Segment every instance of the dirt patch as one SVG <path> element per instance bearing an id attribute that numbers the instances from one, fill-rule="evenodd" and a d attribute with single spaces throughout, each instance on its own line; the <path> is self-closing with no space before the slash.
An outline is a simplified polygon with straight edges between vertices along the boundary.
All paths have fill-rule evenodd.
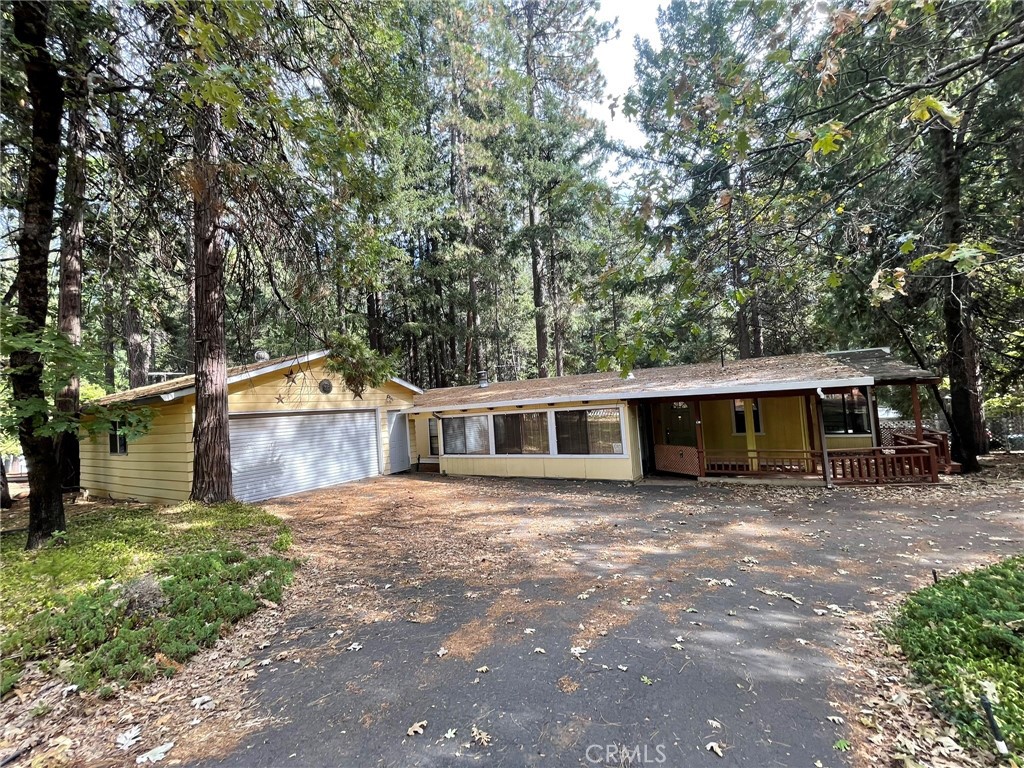
<path id="1" fill-rule="evenodd" d="M 575 693 L 580 687 L 580 683 L 566 674 L 557 681 L 557 688 L 564 693 L 569 694 Z"/>

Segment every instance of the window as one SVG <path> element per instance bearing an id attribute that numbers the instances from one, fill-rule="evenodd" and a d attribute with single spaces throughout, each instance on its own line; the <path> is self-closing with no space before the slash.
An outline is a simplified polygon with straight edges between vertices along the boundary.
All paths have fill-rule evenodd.
<path id="1" fill-rule="evenodd" d="M 549 447 L 547 413 L 543 412 L 526 412 L 513 414 L 500 414 L 494 416 L 495 454 L 549 454 Z"/>
<path id="2" fill-rule="evenodd" d="M 430 417 L 428 421 L 428 439 L 429 445 L 428 449 L 430 457 L 435 457 L 439 455 L 438 431 L 438 422 L 437 418 Z"/>
<path id="3" fill-rule="evenodd" d="M 620 411 L 616 408 L 564 411 L 555 412 L 555 427 L 558 453 L 573 455 L 608 454 L 623 454 L 620 420 Z"/>
<path id="4" fill-rule="evenodd" d="M 442 421 L 445 454 L 490 454 L 489 441 L 488 420 L 487 416 L 468 416 L 466 417 L 446 417 Z"/>
<path id="5" fill-rule="evenodd" d="M 114 421 L 111 425 L 111 429 L 109 435 L 109 454 L 124 455 L 128 453 L 127 446 L 127 438 L 121 431 L 126 425 L 122 422 Z"/>
<path id="6" fill-rule="evenodd" d="M 867 399 L 857 387 L 850 393 L 834 394 L 826 395 L 822 401 L 822 409 L 825 432 L 829 434 L 870 434 L 870 426 Z"/>
<path id="7" fill-rule="evenodd" d="M 746 434 L 746 426 L 744 404 L 744 399 L 734 399 L 734 434 Z M 754 431 L 758 434 L 763 433 L 760 414 L 760 400 L 754 399 L 752 403 Z"/>

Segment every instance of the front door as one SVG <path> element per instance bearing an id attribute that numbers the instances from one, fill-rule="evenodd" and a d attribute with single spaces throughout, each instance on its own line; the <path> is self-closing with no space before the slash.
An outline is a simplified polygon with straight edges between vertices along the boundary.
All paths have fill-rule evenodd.
<path id="1" fill-rule="evenodd" d="M 653 405 L 651 422 L 654 441 L 655 470 L 662 472 L 695 477 L 700 474 L 700 459 L 697 448 L 697 428 L 695 414 L 695 408 L 692 403 L 684 401 L 658 403 Z"/>

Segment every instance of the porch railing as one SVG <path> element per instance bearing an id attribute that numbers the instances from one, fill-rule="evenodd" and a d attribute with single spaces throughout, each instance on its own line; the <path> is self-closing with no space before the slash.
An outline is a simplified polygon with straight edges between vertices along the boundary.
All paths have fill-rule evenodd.
<path id="1" fill-rule="evenodd" d="M 936 445 L 930 444 L 900 445 L 889 448 L 876 447 L 855 449 L 833 450 L 828 451 L 829 468 L 832 481 L 839 484 L 856 483 L 888 483 L 937 482 L 939 467 Z"/>
<path id="2" fill-rule="evenodd" d="M 820 454 L 812 451 L 779 449 L 758 449 L 754 451 L 743 451 L 710 449 L 705 451 L 703 458 L 706 474 L 736 475 L 815 474 L 820 464 Z"/>
<path id="3" fill-rule="evenodd" d="M 953 465 L 948 433 L 925 428 L 920 442 L 929 443 L 936 446 L 937 452 L 937 458 L 941 469 L 945 469 Z M 894 446 L 907 446 L 919 444 L 916 435 L 894 431 L 892 438 Z"/>
<path id="4" fill-rule="evenodd" d="M 836 484 L 937 482 L 939 469 L 938 446 L 932 443 L 908 445 L 900 445 L 889 448 L 879 447 L 828 450 L 829 476 Z M 757 449 L 753 451 L 706 450 L 701 457 L 706 475 L 759 476 L 795 475 L 824 477 L 823 458 L 821 451 Z"/>

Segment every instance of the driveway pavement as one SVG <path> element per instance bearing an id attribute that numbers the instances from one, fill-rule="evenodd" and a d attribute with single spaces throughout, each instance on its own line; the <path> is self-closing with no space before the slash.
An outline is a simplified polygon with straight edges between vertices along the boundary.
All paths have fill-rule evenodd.
<path id="1" fill-rule="evenodd" d="M 840 766 L 850 757 L 832 748 L 845 729 L 828 718 L 850 709 L 853 685 L 836 659 L 851 611 L 874 611 L 894 596 L 930 582 L 933 568 L 942 573 L 1020 551 L 1024 534 L 1018 488 L 963 481 L 937 488 L 856 489 L 703 487 L 682 483 L 641 485 L 473 479 L 412 475 L 374 480 L 276 501 L 270 509 L 290 519 L 305 567 L 285 602 L 286 626 L 257 657 L 250 689 L 272 724 L 249 735 L 228 755 L 203 766 L 566 766 L 579 765 Z M 713 741 L 723 756 L 706 749 Z"/>

